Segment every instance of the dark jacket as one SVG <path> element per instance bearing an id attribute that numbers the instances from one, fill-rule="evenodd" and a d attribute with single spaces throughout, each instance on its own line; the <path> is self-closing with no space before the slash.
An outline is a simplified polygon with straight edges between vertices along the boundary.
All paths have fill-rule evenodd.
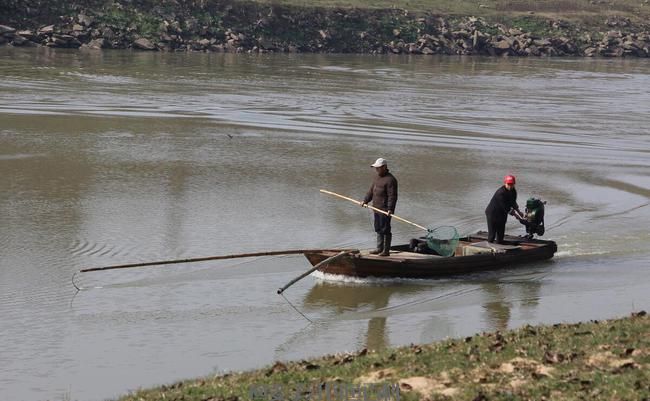
<path id="1" fill-rule="evenodd" d="M 519 208 L 516 202 L 517 194 L 516 189 L 507 190 L 504 185 L 499 188 L 494 194 L 485 211 L 486 215 L 494 219 L 501 220 L 506 220 L 509 212 L 511 208 L 518 210 Z"/>
<path id="2" fill-rule="evenodd" d="M 364 204 L 373 201 L 373 206 L 380 209 L 394 213 L 398 196 L 398 184 L 396 179 L 389 171 L 383 176 L 376 176 L 373 181 L 373 182 L 364 199 Z"/>

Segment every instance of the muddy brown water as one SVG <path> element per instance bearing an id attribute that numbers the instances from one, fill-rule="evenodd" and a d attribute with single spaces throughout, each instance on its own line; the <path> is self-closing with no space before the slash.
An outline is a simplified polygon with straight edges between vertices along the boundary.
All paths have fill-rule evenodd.
<path id="1" fill-rule="evenodd" d="M 650 307 L 650 248 L 650 134 L 650 63 L 640 60 L 446 58 L 333 55 L 147 54 L 124 51 L 94 52 L 1 48 L 0 53 L 0 373 L 0 400 L 98 400 L 113 398 L 140 387 L 330 353 L 424 342 L 528 324 L 582 321 L 614 317 Z M 368 211 L 319 193 L 320 187 L 360 199 L 373 176 L 369 164 L 379 156 L 387 158 L 401 186 L 397 214 L 426 226 L 455 225 L 462 234 L 485 228 L 483 209 L 505 173 L 517 175 L 520 204 L 531 195 L 547 200 L 546 238 L 557 241 L 559 250 L 554 260 L 517 269 L 443 280 L 357 281 L 307 277 L 284 294 L 313 324 L 300 315 L 274 291 L 310 266 L 303 257 L 269 257 L 84 274 L 75 280 L 86 289 L 75 295 L 70 276 L 79 269 L 113 264 L 293 248 L 370 247 L 374 240 Z M 393 222 L 396 244 L 419 234 L 416 228 Z M 510 221 L 508 232 L 521 235 L 524 226 Z"/>

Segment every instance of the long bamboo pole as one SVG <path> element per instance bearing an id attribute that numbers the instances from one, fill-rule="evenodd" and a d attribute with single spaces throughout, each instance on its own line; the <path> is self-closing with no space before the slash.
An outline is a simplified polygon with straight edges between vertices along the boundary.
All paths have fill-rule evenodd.
<path id="1" fill-rule="evenodd" d="M 370 205 L 365 205 L 364 207 L 366 207 L 372 210 L 385 215 L 389 215 L 394 218 L 403 222 L 414 226 L 424 230 L 429 231 L 426 227 L 420 225 L 393 214 L 390 214 L 386 211 L 377 208 Z M 320 192 L 338 197 L 352 202 L 358 205 L 364 206 L 363 202 L 350 198 L 346 196 L 322 189 L 320 189 Z"/>
<path id="2" fill-rule="evenodd" d="M 133 263 L 83 269 L 78 272 L 79 273 L 120 269 L 139 267 L 175 264 L 208 261 L 228 259 L 265 256 L 300 254 L 316 252 L 323 252 L 332 251 L 336 252 L 345 251 L 349 251 L 344 249 L 296 249 L 294 250 L 289 250 L 267 251 L 251 253 L 236 254 L 205 257 L 182 259 L 158 261 L 139 263 Z"/>
<path id="3" fill-rule="evenodd" d="M 354 250 L 352 251 L 343 251 L 337 254 L 325 259 L 317 264 L 311 269 L 305 272 L 292 280 L 284 286 L 277 290 L 277 294 L 281 294 L 288 288 L 294 284 L 298 281 L 312 273 L 318 269 L 322 266 L 339 258 L 343 256 L 351 253 L 358 252 L 358 250 Z"/>

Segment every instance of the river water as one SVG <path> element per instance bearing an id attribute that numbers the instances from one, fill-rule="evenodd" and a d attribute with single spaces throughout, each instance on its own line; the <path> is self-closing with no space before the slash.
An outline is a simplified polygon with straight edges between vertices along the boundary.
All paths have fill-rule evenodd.
<path id="1" fill-rule="evenodd" d="M 326 55 L 157 54 L 122 51 L 95 52 L 1 48 L 0 61 L 0 400 L 98 400 L 113 398 L 137 388 L 323 354 L 423 342 L 536 323 L 571 322 L 615 317 L 650 308 L 650 115 L 650 64 L 643 60 L 527 59 Z M 397 214 L 425 226 L 455 225 L 462 234 L 485 228 L 483 210 L 505 173 L 517 175 L 520 205 L 531 195 L 547 200 L 546 237 L 559 243 L 555 259 L 518 269 L 441 280 L 377 282 L 330 281 L 310 276 L 286 291 L 286 301 L 274 291 L 310 266 L 301 255 L 185 264 L 77 275 L 74 281 L 85 289 L 76 294 L 70 279 L 78 269 L 115 264 L 295 248 L 370 247 L 374 240 L 369 211 L 318 192 L 323 188 L 361 199 L 372 178 L 371 161 L 382 156 L 401 184 Z M 394 221 L 396 244 L 422 233 Z M 522 235 L 523 225 L 510 221 L 507 231 Z"/>

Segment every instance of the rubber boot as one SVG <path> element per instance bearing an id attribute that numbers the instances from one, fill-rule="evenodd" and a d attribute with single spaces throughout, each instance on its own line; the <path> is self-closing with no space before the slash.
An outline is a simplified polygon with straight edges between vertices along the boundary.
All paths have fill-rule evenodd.
<path id="1" fill-rule="evenodd" d="M 385 234 L 384 236 L 383 247 L 383 251 L 378 255 L 381 256 L 389 256 L 390 254 L 390 250 L 392 238 L 392 234 Z"/>
<path id="2" fill-rule="evenodd" d="M 376 255 L 382 253 L 384 248 L 384 235 L 381 234 L 377 234 L 377 247 L 375 250 L 371 251 L 370 250 L 370 254 Z"/>

